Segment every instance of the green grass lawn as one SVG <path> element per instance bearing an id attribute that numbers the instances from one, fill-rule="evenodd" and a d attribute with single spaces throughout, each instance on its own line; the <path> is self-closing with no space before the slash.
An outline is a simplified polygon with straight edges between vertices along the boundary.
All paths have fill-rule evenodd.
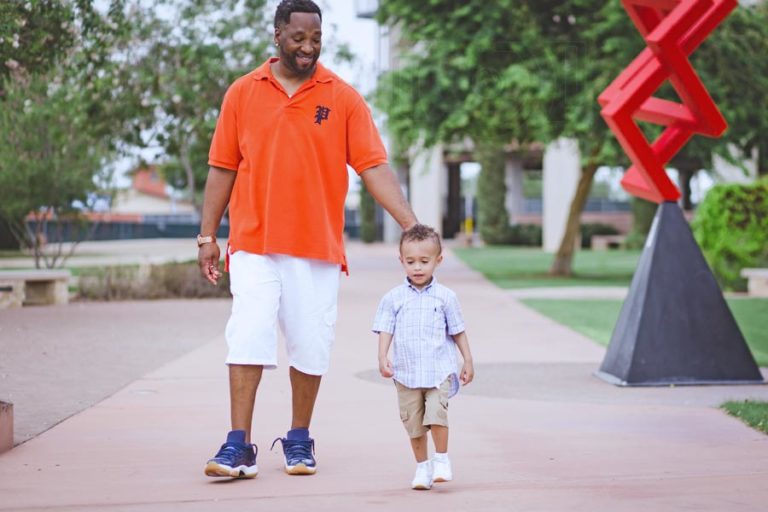
<path id="1" fill-rule="evenodd" d="M 539 249 L 503 246 L 492 246 L 481 248 L 457 248 L 453 250 L 460 259 L 502 288 L 520 288 L 566 286 L 629 286 L 641 251 L 599 251 L 583 250 L 576 253 L 574 260 L 574 276 L 567 278 L 554 277 L 547 274 L 555 256 Z"/>
<path id="2" fill-rule="evenodd" d="M 575 330 L 603 345 L 608 344 L 622 305 L 621 300 L 551 299 L 525 299 L 523 303 L 558 322 Z M 768 366 L 768 299 L 756 298 L 728 298 L 727 301 L 740 327 L 755 358 L 760 366 Z"/>
<path id="3" fill-rule="evenodd" d="M 768 402 L 758 402 L 746 400 L 742 402 L 733 401 L 724 403 L 721 407 L 731 415 L 738 418 L 750 426 L 764 433 L 768 434 Z"/>
<path id="4" fill-rule="evenodd" d="M 629 286 L 641 251 L 577 251 L 574 260 L 574 277 L 558 278 L 547 275 L 554 256 L 539 249 L 514 247 L 487 247 L 483 248 L 457 248 L 453 250 L 458 257 L 501 288 L 522 288 L 572 286 Z M 622 306 L 622 300 L 604 299 L 526 299 L 521 302 L 537 311 L 603 345 L 608 345 Z M 763 367 L 768 366 L 768 299 L 756 298 L 728 298 L 727 302 L 758 364 Z M 768 403 L 764 402 L 726 402 L 721 407 L 729 413 L 754 428 L 768 434 Z"/>

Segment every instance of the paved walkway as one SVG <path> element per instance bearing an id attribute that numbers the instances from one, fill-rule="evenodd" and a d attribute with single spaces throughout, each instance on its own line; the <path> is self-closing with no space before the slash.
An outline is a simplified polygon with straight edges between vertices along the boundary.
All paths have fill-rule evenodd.
<path id="1" fill-rule="evenodd" d="M 350 245 L 351 277 L 342 280 L 336 345 L 330 374 L 324 379 L 311 432 L 317 440 L 318 474 L 312 477 L 289 477 L 281 472 L 281 456 L 268 450 L 272 439 L 285 432 L 289 418 L 289 390 L 285 365 L 265 375 L 257 401 L 254 440 L 259 446 L 260 475 L 254 481 L 217 481 L 202 476 L 203 463 L 217 448 L 228 425 L 227 380 L 223 360 L 225 344 L 221 333 L 201 332 L 197 339 L 208 337 L 199 347 L 137 378 L 116 393 L 0 456 L 0 510 L 112 511 L 311 510 L 373 510 L 680 511 L 764 511 L 768 500 L 768 438 L 712 407 L 727 398 L 768 399 L 768 386 L 752 386 L 646 389 L 618 389 L 592 377 L 604 353 L 600 346 L 528 309 L 447 254 L 439 279 L 456 290 L 462 302 L 477 367 L 477 379 L 451 403 L 451 452 L 456 480 L 423 493 L 408 489 L 414 465 L 396 410 L 396 397 L 391 385 L 375 376 L 375 336 L 368 331 L 379 296 L 401 279 L 394 247 Z M 224 325 L 227 310 L 213 300 L 206 316 L 197 304 L 184 323 L 179 313 L 163 318 L 162 312 L 177 302 L 155 302 L 159 315 L 135 316 L 148 330 L 179 323 L 179 336 L 196 336 L 190 325 Z M 121 308 L 101 308 L 84 331 L 106 332 Z M 137 303 L 125 303 L 124 312 L 136 312 Z M 116 356 L 111 364 L 120 369 L 125 361 Z M 46 326 L 46 315 L 41 314 L 38 323 Z M 60 337 L 75 335 L 62 329 Z M 42 385 L 55 379 L 40 377 Z"/>
<path id="2" fill-rule="evenodd" d="M 179 262 L 197 259 L 197 251 L 194 239 L 150 239 L 95 241 L 88 241 L 79 243 L 74 255 L 66 261 L 66 267 L 83 267 L 109 265 L 138 264 L 158 264 L 177 261 Z M 15 269 L 34 268 L 34 260 L 30 257 L 0 258 L 0 269 Z M 64 254 L 68 252 L 70 246 L 67 242 L 64 246 Z M 222 248 L 225 241 L 220 241 Z"/>

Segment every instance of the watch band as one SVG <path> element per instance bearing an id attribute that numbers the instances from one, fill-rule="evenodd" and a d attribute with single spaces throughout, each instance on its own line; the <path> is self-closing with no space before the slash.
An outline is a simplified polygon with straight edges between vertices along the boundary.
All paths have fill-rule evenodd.
<path id="1" fill-rule="evenodd" d="M 199 233 L 197 236 L 197 243 L 198 247 L 202 246 L 203 244 L 216 242 L 216 240 L 215 236 L 211 235 L 207 236 L 203 236 Z"/>

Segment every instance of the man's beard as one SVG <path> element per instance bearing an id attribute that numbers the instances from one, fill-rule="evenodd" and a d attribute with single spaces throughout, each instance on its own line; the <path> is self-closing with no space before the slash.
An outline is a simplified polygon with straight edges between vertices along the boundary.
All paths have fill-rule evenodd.
<path id="1" fill-rule="evenodd" d="M 311 64 L 306 68 L 301 67 L 298 62 L 298 52 L 292 54 L 288 54 L 281 47 L 280 54 L 281 59 L 288 69 L 298 76 L 302 77 L 302 78 L 311 76 L 315 69 L 318 58 L 318 54 L 313 56 Z"/>

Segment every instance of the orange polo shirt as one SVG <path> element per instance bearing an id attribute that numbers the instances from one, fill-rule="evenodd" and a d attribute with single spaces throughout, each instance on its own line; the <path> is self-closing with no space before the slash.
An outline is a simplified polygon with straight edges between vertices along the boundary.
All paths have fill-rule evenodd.
<path id="1" fill-rule="evenodd" d="M 359 173 L 386 162 L 387 155 L 369 109 L 361 95 L 336 75 L 317 62 L 315 74 L 290 97 L 272 74 L 270 64 L 278 59 L 272 58 L 250 73 L 234 81 L 225 95 L 209 153 L 209 165 L 238 172 L 230 200 L 230 250 L 262 254 L 277 253 L 338 263 L 346 271 L 346 257 L 343 243 L 344 203 L 348 188 L 347 163 Z"/>

